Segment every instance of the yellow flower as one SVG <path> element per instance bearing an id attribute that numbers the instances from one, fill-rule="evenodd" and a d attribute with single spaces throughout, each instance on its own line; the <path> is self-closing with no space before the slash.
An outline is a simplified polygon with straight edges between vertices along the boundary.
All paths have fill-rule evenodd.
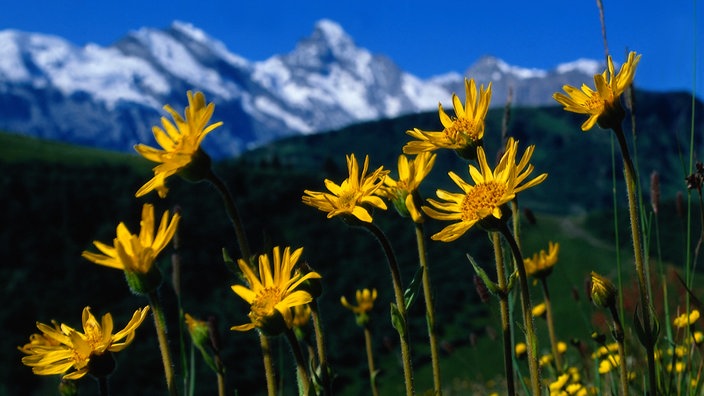
<path id="1" fill-rule="evenodd" d="M 187 171 L 193 171 L 191 163 L 210 167 L 209 157 L 199 148 L 206 135 L 221 125 L 222 122 L 207 125 L 214 111 L 214 103 L 206 104 L 205 97 L 201 92 L 194 93 L 187 91 L 189 105 L 185 109 L 184 118 L 169 105 L 163 107 L 172 116 L 174 124 L 165 117 L 161 118 L 163 129 L 155 125 L 152 130 L 156 140 L 163 150 L 156 149 L 142 144 L 135 145 L 135 150 L 148 160 L 159 163 L 154 169 L 154 177 L 140 188 L 134 196 L 140 197 L 156 189 L 160 197 L 165 197 L 168 191 L 164 181 L 170 176 Z"/>
<path id="2" fill-rule="evenodd" d="M 584 83 L 580 89 L 568 85 L 562 86 L 566 94 L 556 92 L 552 97 L 563 106 L 566 111 L 589 115 L 588 119 L 580 127 L 584 131 L 591 129 L 597 121 L 601 127 L 609 128 L 615 122 L 621 122 L 623 118 L 623 110 L 619 102 L 620 96 L 633 81 L 637 65 L 641 57 L 634 52 L 630 52 L 627 60 L 621 67 L 618 73 L 614 74 L 614 63 L 609 55 L 608 60 L 608 70 L 594 76 L 596 91 L 593 90 Z"/>
<path id="3" fill-rule="evenodd" d="M 117 227 L 116 234 L 112 246 L 96 241 L 92 242 L 101 253 L 96 253 L 84 251 L 81 256 L 97 264 L 123 270 L 130 289 L 137 294 L 145 294 L 155 289 L 161 283 L 161 275 L 154 263 L 158 255 L 167 245 L 174 236 L 181 216 L 176 213 L 169 221 L 169 210 L 163 214 L 159 227 L 155 234 L 155 226 L 154 207 L 150 204 L 144 204 L 142 211 L 139 235 L 132 235 L 126 226 L 122 221 Z"/>
<path id="4" fill-rule="evenodd" d="M 533 317 L 542 317 L 546 312 L 546 305 L 545 303 L 541 303 L 536 305 L 532 308 L 532 312 L 531 312 Z"/>
<path id="5" fill-rule="evenodd" d="M 423 217 L 416 204 L 415 199 L 419 185 L 428 174 L 432 168 L 436 158 L 436 154 L 431 154 L 427 152 L 423 152 L 418 154 L 414 160 L 410 160 L 404 155 L 400 155 L 398 159 L 398 169 L 399 179 L 395 180 L 389 176 L 384 178 L 384 185 L 378 190 L 380 195 L 392 201 L 397 210 L 404 216 L 410 215 L 414 222 L 418 223 L 423 221 Z"/>
<path id="6" fill-rule="evenodd" d="M 181 216 L 175 213 L 169 221 L 169 213 L 168 209 L 163 215 L 158 229 L 154 235 L 155 225 L 154 207 L 150 204 L 144 204 L 142 212 L 139 235 L 132 235 L 126 226 L 122 221 L 117 227 L 116 237 L 113 241 L 113 247 L 97 241 L 93 242 L 95 246 L 102 254 L 84 251 L 81 256 L 97 264 L 135 273 L 144 274 L 148 273 L 151 269 L 157 256 L 166 246 L 174 236 Z"/>
<path id="7" fill-rule="evenodd" d="M 408 142 L 403 148 L 404 154 L 415 154 L 432 151 L 442 148 L 452 149 L 458 152 L 462 157 L 474 158 L 476 147 L 481 145 L 485 127 L 485 119 L 491 98 L 491 82 L 486 89 L 481 85 L 478 96 L 474 79 L 465 80 L 466 99 L 464 107 L 457 95 L 453 93 L 452 100 L 456 117 L 452 118 L 446 114 L 441 104 L 439 104 L 439 116 L 444 129 L 440 131 L 423 131 L 416 128 L 405 133 L 418 140 Z"/>
<path id="8" fill-rule="evenodd" d="M 263 254 L 258 256 L 258 275 L 254 273 L 243 259 L 238 259 L 238 265 L 250 287 L 234 284 L 231 289 L 251 306 L 249 316 L 251 322 L 243 325 L 233 326 L 230 330 L 247 331 L 257 327 L 268 334 L 275 335 L 292 326 L 293 316 L 291 308 L 311 302 L 312 298 L 308 291 L 297 290 L 306 279 L 322 278 L 317 272 L 309 272 L 304 275 L 294 269 L 302 253 L 303 247 L 291 252 L 290 247 L 286 247 L 282 253 L 279 246 L 273 248 L 273 268 L 269 255 Z"/>
<path id="9" fill-rule="evenodd" d="M 515 348 L 515 352 L 516 358 L 520 359 L 522 358 L 526 355 L 527 351 L 527 346 L 524 342 L 520 342 L 516 344 Z"/>
<path id="10" fill-rule="evenodd" d="M 699 310 L 693 309 L 689 315 L 685 313 L 675 318 L 673 322 L 674 326 L 680 328 L 689 326 L 695 323 L 699 319 L 700 315 Z"/>
<path id="11" fill-rule="evenodd" d="M 532 258 L 525 258 L 524 261 L 525 269 L 528 276 L 532 276 L 538 278 L 546 277 L 551 273 L 554 266 L 558 261 L 559 244 L 551 242 L 550 240 L 547 252 L 541 249 L 539 253 L 535 253 Z"/>
<path id="12" fill-rule="evenodd" d="M 30 343 L 18 348 L 24 353 L 28 355 L 22 358 L 22 363 L 32 368 L 33 372 L 38 375 L 63 375 L 63 379 L 74 380 L 83 377 L 93 366 L 89 365 L 91 359 L 96 359 L 108 352 L 118 352 L 126 348 L 134 339 L 136 330 L 144 320 L 149 310 L 149 305 L 136 311 L 124 329 L 112 335 L 113 327 L 113 321 L 110 313 L 105 314 L 99 323 L 90 311 L 90 307 L 84 307 L 82 315 L 83 333 L 66 325 L 54 322 L 52 326 L 37 322 L 37 328 L 43 333 L 30 336 Z"/>
<path id="13" fill-rule="evenodd" d="M 549 386 L 549 390 L 551 395 L 563 389 L 569 380 L 570 378 L 569 374 L 563 374 L 558 377 L 556 381 L 552 382 Z"/>
<path id="14" fill-rule="evenodd" d="M 619 366 L 620 362 L 620 355 L 610 355 L 601 361 L 599 365 L 598 371 L 600 374 L 604 374 L 609 373 L 613 369 Z"/>
<path id="15" fill-rule="evenodd" d="M 377 297 L 377 290 L 375 289 L 370 290 L 365 288 L 365 289 L 356 291 L 356 299 L 357 305 L 353 305 L 348 302 L 345 296 L 342 296 L 340 299 L 341 304 L 346 308 L 350 310 L 356 314 L 360 314 L 367 313 L 372 310 L 375 301 Z"/>
<path id="16" fill-rule="evenodd" d="M 548 175 L 544 173 L 523 184 L 533 170 L 533 166 L 528 164 L 535 146 L 529 146 L 518 164 L 515 163 L 517 153 L 518 143 L 513 138 L 509 138 L 505 152 L 495 170 L 490 170 L 483 148 L 478 146 L 477 153 L 480 170 L 469 164 L 469 173 L 475 184 L 474 186 L 467 183 L 453 172 L 449 172 L 450 178 L 462 189 L 463 193 L 452 193 L 442 190 L 436 190 L 437 197 L 447 202 L 442 202 L 431 199 L 427 200 L 433 207 L 423 206 L 422 210 L 431 217 L 440 220 L 458 220 L 458 222 L 446 227 L 438 233 L 432 236 L 432 240 L 440 240 L 446 242 L 454 241 L 477 223 L 487 218 L 500 220 L 505 216 L 511 215 L 507 208 L 502 211 L 502 206 L 515 198 L 517 193 L 541 183 Z M 488 222 L 484 221 L 481 225 L 486 226 Z"/>
<path id="17" fill-rule="evenodd" d="M 325 184 L 330 193 L 305 190 L 302 199 L 303 203 L 328 213 L 326 218 L 331 218 L 338 215 L 350 215 L 364 222 L 371 222 L 372 218 L 368 211 L 363 205 L 367 205 L 385 210 L 387 206 L 380 197 L 373 195 L 382 184 L 388 172 L 380 167 L 367 176 L 370 157 L 366 156 L 361 174 L 359 172 L 359 166 L 354 154 L 346 156 L 349 177 L 339 185 L 330 180 L 326 179 Z"/>
<path id="18" fill-rule="evenodd" d="M 563 354 L 567 351 L 567 345 L 565 342 L 559 341 L 557 344 L 557 349 L 558 353 Z"/>

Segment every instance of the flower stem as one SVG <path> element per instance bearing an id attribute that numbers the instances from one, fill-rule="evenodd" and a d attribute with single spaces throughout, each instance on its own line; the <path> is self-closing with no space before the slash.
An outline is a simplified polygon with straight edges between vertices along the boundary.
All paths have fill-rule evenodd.
<path id="1" fill-rule="evenodd" d="M 148 296 L 154 319 L 164 370 L 168 390 L 170 395 L 173 396 L 178 395 L 175 383 L 173 362 L 171 357 L 168 340 L 166 323 L 164 313 L 156 290 L 150 292 Z"/>
<path id="2" fill-rule="evenodd" d="M 234 228 L 241 255 L 248 263 L 250 261 L 251 255 L 248 242 L 240 216 L 232 195 L 223 181 L 211 169 L 206 179 L 217 189 L 221 196 L 228 216 Z"/>
<path id="3" fill-rule="evenodd" d="M 435 328 L 435 315 L 431 287 L 430 276 L 428 268 L 427 258 L 425 246 L 425 241 L 422 223 L 415 223 L 415 228 L 417 245 L 418 249 L 419 263 L 422 269 L 422 281 L 426 310 L 426 318 L 429 341 L 430 345 L 432 369 L 433 373 L 434 395 L 438 396 L 442 396 L 441 378 L 439 362 L 439 355 L 437 339 Z"/>
<path id="4" fill-rule="evenodd" d="M 407 319 L 405 303 L 398 264 L 389 241 L 381 229 L 372 223 L 360 222 L 363 226 L 373 234 L 381 245 L 387 258 L 388 263 L 391 274 L 397 308 L 401 318 L 401 324 L 402 328 L 399 332 L 402 356 L 405 384 L 407 396 L 414 395 L 413 375 L 408 337 Z"/>
<path id="5" fill-rule="evenodd" d="M 372 343 L 372 338 L 371 333 L 367 325 L 364 328 L 365 342 L 369 373 L 370 380 L 370 384 L 373 396 L 378 396 L 378 392 L 376 384 L 376 370 L 374 364 L 373 352 Z"/>
<path id="6" fill-rule="evenodd" d="M 271 354 L 271 348 L 269 340 L 262 332 L 258 332 L 262 354 L 267 386 L 267 396 L 277 396 L 277 388 L 276 381 L 274 373 L 273 362 Z"/>
<path id="7" fill-rule="evenodd" d="M 634 252 L 635 263 L 640 295 L 640 306 L 644 338 L 643 343 L 645 347 L 648 365 L 648 386 L 649 394 L 654 395 L 656 391 L 656 384 L 654 350 L 655 338 L 653 334 L 653 328 L 650 317 L 651 309 L 642 250 L 640 232 L 640 224 L 638 216 L 638 212 L 636 192 L 636 176 L 635 169 L 631 160 L 623 131 L 619 123 L 613 129 L 617 137 L 620 147 L 624 163 L 624 175 L 628 198 L 632 240 Z"/>
<path id="8" fill-rule="evenodd" d="M 500 290 L 499 299 L 503 340 L 505 374 L 507 385 L 507 395 L 511 396 L 515 395 L 515 387 L 513 369 L 513 347 L 508 296 L 506 272 L 502 250 L 500 242 L 500 235 L 496 232 L 492 232 L 491 237 L 494 249 L 498 284 Z"/>
<path id="9" fill-rule="evenodd" d="M 291 329 L 286 329 L 285 334 L 294 355 L 296 361 L 299 390 L 299 396 L 308 396 L 310 393 L 310 379 L 306 367 L 306 363 L 299 343 L 295 335 Z"/>
<path id="10" fill-rule="evenodd" d="M 318 307 L 316 299 L 310 303 L 316 339 L 317 352 L 323 385 L 324 395 L 332 395 L 332 391 L 329 373 L 326 349 L 323 330 Z"/>
<path id="11" fill-rule="evenodd" d="M 524 328 L 528 353 L 528 359 L 531 382 L 532 396 L 539 396 L 541 392 L 539 368 L 537 354 L 537 338 L 535 333 L 532 315 L 532 309 L 528 285 L 527 277 L 521 252 L 516 241 L 511 233 L 505 223 L 501 222 L 499 230 L 509 244 L 513 254 L 515 263 L 519 276 L 520 292 L 523 314 Z"/>
<path id="12" fill-rule="evenodd" d="M 99 386 L 99 395 L 102 396 L 108 396 L 110 395 L 109 388 L 108 376 L 98 376 L 97 379 Z"/>
<path id="13" fill-rule="evenodd" d="M 544 297 L 544 302 L 546 309 L 546 318 L 549 336 L 551 344 L 552 352 L 555 362 L 556 369 L 558 373 L 562 373 L 562 357 L 558 350 L 557 345 L 557 340 L 554 327 L 554 318 L 552 310 L 551 301 L 546 277 L 541 277 L 541 281 Z"/>
<path id="14" fill-rule="evenodd" d="M 624 339 L 624 332 L 615 304 L 612 304 L 608 307 L 612 316 L 614 327 L 613 336 L 616 341 L 618 346 L 619 358 L 620 379 L 621 391 L 619 395 L 628 396 L 628 375 Z"/>

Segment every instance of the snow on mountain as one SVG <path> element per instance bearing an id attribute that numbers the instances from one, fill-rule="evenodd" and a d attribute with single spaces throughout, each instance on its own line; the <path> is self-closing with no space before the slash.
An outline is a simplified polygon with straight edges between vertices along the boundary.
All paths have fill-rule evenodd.
<path id="1" fill-rule="evenodd" d="M 436 109 L 439 101 L 450 105 L 452 92 L 464 95 L 464 75 L 450 73 L 424 80 L 402 70 L 389 58 L 358 47 L 341 26 L 330 20 L 320 20 L 310 36 L 299 41 L 291 52 L 277 55 L 260 62 L 251 62 L 233 53 L 221 42 L 189 23 L 177 21 L 165 29 L 144 28 L 131 32 L 108 48 L 90 44 L 80 47 L 54 36 L 10 30 L 0 31 L 0 129 L 22 132 L 31 135 L 126 151 L 139 142 L 155 144 L 150 130 L 164 114 L 162 106 L 167 103 L 180 110 L 186 105 L 186 90 L 200 90 L 217 105 L 214 120 L 224 121 L 224 125 L 203 143 L 214 157 L 230 156 L 247 149 L 287 135 L 315 133 L 362 121 Z M 503 105 L 509 88 L 514 90 L 514 103 L 518 105 L 547 104 L 551 94 L 565 83 L 575 84 L 593 75 L 600 66 L 598 62 L 583 59 L 561 65 L 550 71 L 517 67 L 493 57 L 482 57 L 464 73 L 483 84 L 493 81 L 493 105 Z"/>

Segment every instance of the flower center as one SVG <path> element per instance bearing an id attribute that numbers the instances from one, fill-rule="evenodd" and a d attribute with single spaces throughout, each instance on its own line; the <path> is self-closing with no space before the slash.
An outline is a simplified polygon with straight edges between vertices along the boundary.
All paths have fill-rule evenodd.
<path id="1" fill-rule="evenodd" d="M 452 126 L 445 128 L 444 132 L 448 139 L 453 143 L 459 143 L 465 145 L 474 142 L 480 138 L 481 129 L 481 125 L 477 125 L 474 121 L 467 118 L 458 118 L 453 120 Z"/>
<path id="2" fill-rule="evenodd" d="M 352 209 L 356 206 L 358 193 L 355 191 L 350 189 L 342 192 L 338 197 L 339 207 L 347 209 Z"/>
<path id="3" fill-rule="evenodd" d="M 506 185 L 493 181 L 478 184 L 466 195 L 461 205 L 462 217 L 462 221 L 475 220 L 480 220 L 489 215 L 498 206 L 501 199 L 506 191 Z"/>
<path id="4" fill-rule="evenodd" d="M 255 325 L 259 325 L 263 319 L 273 314 L 277 303 L 281 301 L 281 290 L 277 287 L 268 287 L 259 292 L 259 293 L 254 301 L 251 305 L 249 317 Z"/>

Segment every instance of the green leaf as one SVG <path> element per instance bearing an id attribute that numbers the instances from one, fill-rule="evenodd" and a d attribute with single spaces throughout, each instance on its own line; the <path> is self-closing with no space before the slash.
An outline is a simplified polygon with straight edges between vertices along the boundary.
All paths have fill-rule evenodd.
<path id="1" fill-rule="evenodd" d="M 416 299 L 419 294 L 420 290 L 421 282 L 424 271 L 423 267 L 419 267 L 415 273 L 413 278 L 408 287 L 404 292 L 404 303 L 407 311 L 408 311 Z"/>
<path id="2" fill-rule="evenodd" d="M 406 330 L 405 332 L 406 327 L 405 320 L 398 309 L 398 306 L 394 303 L 390 303 L 391 322 L 392 324 L 402 338 L 405 337 Z"/>
<path id="3" fill-rule="evenodd" d="M 498 284 L 489 279 L 488 275 L 486 273 L 476 262 L 470 254 L 465 254 L 473 267 L 475 272 L 482 280 L 486 286 L 489 291 L 494 295 L 498 295 L 504 292 Z"/>
<path id="4" fill-rule="evenodd" d="M 224 262 L 226 266 L 232 273 L 240 275 L 240 271 L 234 260 L 231 257 L 226 249 L 227 248 L 222 248 L 222 253 Z"/>

